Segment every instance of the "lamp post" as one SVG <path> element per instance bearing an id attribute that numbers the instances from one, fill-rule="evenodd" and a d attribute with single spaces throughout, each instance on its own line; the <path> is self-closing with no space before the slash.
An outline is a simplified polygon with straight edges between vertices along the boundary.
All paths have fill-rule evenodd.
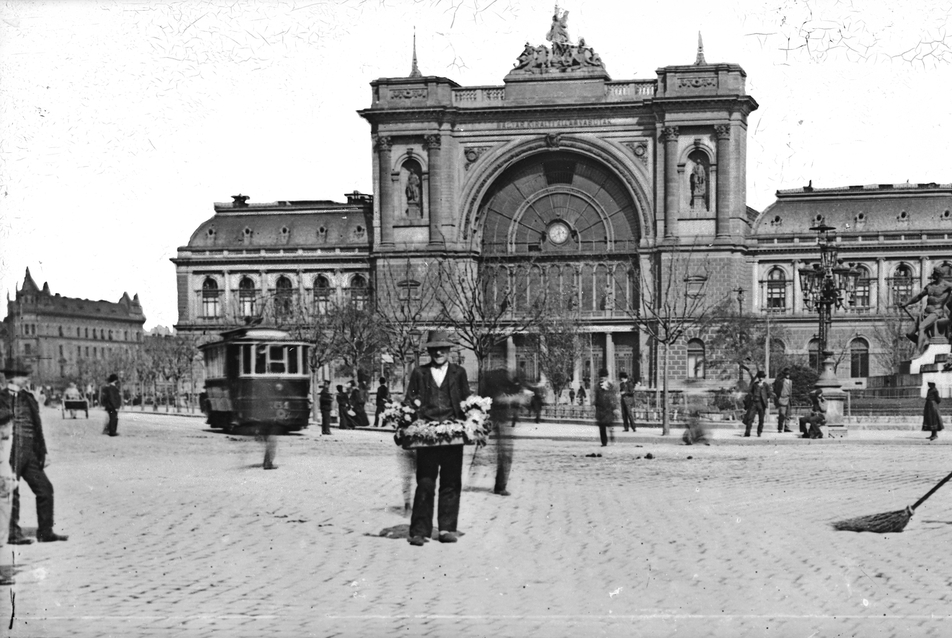
<path id="1" fill-rule="evenodd" d="M 817 311 L 819 318 L 819 353 L 822 358 L 821 369 L 815 388 L 822 388 L 827 402 L 827 425 L 831 428 L 842 428 L 842 434 L 846 434 L 843 422 L 843 408 L 845 396 L 834 370 L 833 352 L 829 346 L 830 329 L 832 324 L 832 315 L 834 308 L 845 308 L 852 300 L 860 273 L 853 264 L 845 265 L 837 256 L 834 228 L 822 223 L 809 229 L 817 233 L 817 242 L 820 252 L 820 261 L 799 270 L 804 305 L 810 311 Z"/>

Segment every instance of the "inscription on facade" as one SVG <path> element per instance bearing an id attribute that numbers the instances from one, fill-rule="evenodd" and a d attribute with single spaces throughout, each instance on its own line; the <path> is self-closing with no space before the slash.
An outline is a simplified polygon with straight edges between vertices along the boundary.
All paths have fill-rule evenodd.
<path id="1" fill-rule="evenodd" d="M 567 128 L 587 126 L 591 127 L 604 126 L 609 126 L 613 124 L 612 120 L 605 118 L 593 118 L 590 119 L 539 120 L 525 121 L 510 121 L 497 123 L 497 128 L 502 129 L 524 129 L 547 128 Z"/>

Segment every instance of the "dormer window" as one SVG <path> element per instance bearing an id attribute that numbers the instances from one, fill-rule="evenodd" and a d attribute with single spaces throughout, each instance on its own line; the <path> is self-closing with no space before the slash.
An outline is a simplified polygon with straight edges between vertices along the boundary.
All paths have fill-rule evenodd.
<path id="1" fill-rule="evenodd" d="M 216 234 L 216 232 L 214 228 L 209 228 L 207 231 L 207 235 L 209 239 L 214 239 Z"/>
<path id="2" fill-rule="evenodd" d="M 909 220 L 909 216 L 907 212 L 908 211 L 902 210 L 899 214 L 897 218 L 899 222 L 904 222 Z"/>

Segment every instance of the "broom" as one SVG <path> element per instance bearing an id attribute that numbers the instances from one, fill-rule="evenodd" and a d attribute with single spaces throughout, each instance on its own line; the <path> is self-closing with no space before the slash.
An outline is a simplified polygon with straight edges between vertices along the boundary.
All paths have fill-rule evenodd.
<path id="1" fill-rule="evenodd" d="M 832 524 L 837 531 L 847 531 L 862 532 L 867 531 L 877 533 L 897 533 L 903 530 L 911 518 L 915 510 L 933 494 L 952 478 L 952 473 L 950 473 L 914 504 L 902 510 L 859 517 L 837 521 Z"/>

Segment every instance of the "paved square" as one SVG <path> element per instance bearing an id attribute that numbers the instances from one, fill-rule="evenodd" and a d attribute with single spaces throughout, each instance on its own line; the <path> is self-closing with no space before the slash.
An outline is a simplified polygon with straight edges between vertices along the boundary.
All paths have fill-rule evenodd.
<path id="1" fill-rule="evenodd" d="M 734 432 L 721 433 L 713 446 L 683 446 L 679 436 L 635 440 L 616 429 L 615 445 L 600 448 L 594 427 L 589 442 L 570 437 L 516 439 L 510 498 L 492 495 L 492 447 L 481 451 L 469 472 L 473 448 L 468 448 L 458 544 L 407 544 L 398 449 L 387 432 L 338 431 L 321 438 L 318 429 L 280 440 L 277 472 L 261 471 L 262 445 L 251 439 L 208 431 L 200 419 L 123 411 L 118 438 L 101 436 L 101 413 L 70 421 L 48 410 L 43 414 L 53 461 L 48 473 L 56 489 L 56 530 L 70 534 L 69 542 L 5 548 L 4 563 L 15 557 L 17 585 L 0 589 L 3 635 L 18 636 L 668 636 L 952 636 L 952 558 L 947 550 L 952 532 L 952 486 L 927 501 L 902 534 L 881 535 L 834 532 L 831 520 L 899 509 L 913 502 L 952 469 L 948 444 L 929 444 L 919 431 L 876 440 L 814 441 L 739 439 Z M 22 522 L 31 532 L 36 520 L 32 496 L 24 484 Z M 531 433 L 560 432 L 558 426 L 540 425 Z"/>

